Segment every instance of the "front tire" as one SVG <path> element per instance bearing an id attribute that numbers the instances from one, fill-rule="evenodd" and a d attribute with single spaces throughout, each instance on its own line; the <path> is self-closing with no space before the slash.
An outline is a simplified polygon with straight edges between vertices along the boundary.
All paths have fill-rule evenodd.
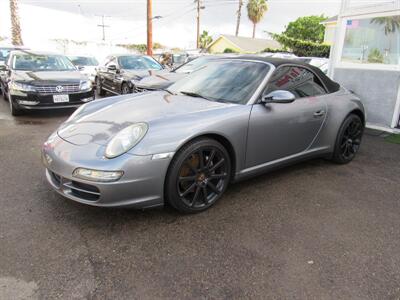
<path id="1" fill-rule="evenodd" d="M 12 101 L 12 97 L 8 94 L 8 99 L 10 107 L 11 115 L 14 116 L 18 116 L 22 115 L 22 110 L 16 107 L 13 100 Z"/>
<path id="2" fill-rule="evenodd" d="M 364 129 L 364 125 L 360 117 L 354 114 L 350 114 L 344 121 L 341 126 L 337 137 L 334 151 L 332 161 L 339 164 L 346 164 L 352 161 L 355 157 L 359 150 L 361 143 L 363 133 Z"/>
<path id="3" fill-rule="evenodd" d="M 231 174 L 231 163 L 229 155 L 226 149 L 218 142 L 212 139 L 202 138 L 191 142 L 184 146 L 175 156 L 171 163 L 166 180 L 166 201 L 173 207 L 179 211 L 185 213 L 196 213 L 201 212 L 209 208 L 222 196 L 226 189 L 230 180 Z"/>
<path id="4" fill-rule="evenodd" d="M 133 91 L 129 88 L 129 87 L 127 83 L 123 83 L 121 87 L 121 93 L 122 95 L 129 94 Z"/>

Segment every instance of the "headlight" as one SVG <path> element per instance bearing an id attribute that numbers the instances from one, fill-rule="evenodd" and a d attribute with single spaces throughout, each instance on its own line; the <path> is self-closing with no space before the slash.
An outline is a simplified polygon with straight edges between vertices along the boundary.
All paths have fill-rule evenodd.
<path id="1" fill-rule="evenodd" d="M 105 155 L 108 158 L 113 158 L 119 156 L 132 148 L 139 143 L 142 138 L 144 137 L 147 132 L 149 126 L 145 123 L 136 123 L 125 128 L 118 133 L 115 137 L 111 139 L 106 148 Z"/>
<path id="2" fill-rule="evenodd" d="M 32 91 L 33 92 L 37 90 L 33 87 L 33 86 L 26 84 L 18 82 L 12 81 L 11 81 L 9 86 L 10 90 L 15 90 L 24 92 L 28 92 Z"/>
<path id="3" fill-rule="evenodd" d="M 88 81 L 81 81 L 80 86 L 80 90 L 88 90 L 92 88 L 92 84 L 90 80 L 86 80 Z"/>

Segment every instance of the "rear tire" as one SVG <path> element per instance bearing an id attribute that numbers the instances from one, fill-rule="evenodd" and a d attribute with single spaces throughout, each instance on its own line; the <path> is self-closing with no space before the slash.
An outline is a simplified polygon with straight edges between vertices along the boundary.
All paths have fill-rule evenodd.
<path id="1" fill-rule="evenodd" d="M 176 154 L 171 163 L 167 175 L 165 185 L 165 191 L 166 201 L 175 209 L 183 213 L 196 213 L 204 211 L 216 203 L 221 197 L 225 191 L 229 183 L 231 175 L 231 163 L 229 155 L 226 149 L 218 142 L 212 139 L 207 138 L 203 138 L 189 142 Z"/>
<path id="2" fill-rule="evenodd" d="M 346 164 L 352 161 L 355 157 L 360 147 L 363 133 L 364 129 L 364 125 L 360 117 L 354 114 L 350 114 L 344 121 L 341 126 L 339 130 L 332 158 L 332 161 L 339 164 Z"/>
<path id="3" fill-rule="evenodd" d="M 96 77 L 96 91 L 97 95 L 101 96 L 105 96 L 106 94 L 106 92 L 102 87 L 101 81 L 99 77 Z"/>

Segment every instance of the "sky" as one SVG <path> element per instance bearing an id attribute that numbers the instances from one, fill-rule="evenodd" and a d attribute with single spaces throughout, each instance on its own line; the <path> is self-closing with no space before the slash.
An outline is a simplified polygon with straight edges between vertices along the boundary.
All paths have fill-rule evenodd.
<path id="1" fill-rule="evenodd" d="M 146 0 L 51 0 L 19 0 L 21 22 L 23 38 L 26 44 L 34 40 L 56 39 L 71 39 L 79 41 L 99 41 L 102 37 L 102 31 L 98 26 L 101 22 L 101 15 L 105 15 L 106 33 L 106 41 L 113 44 L 122 43 L 146 43 Z M 153 40 L 167 46 L 191 49 L 195 48 L 196 32 L 196 12 L 193 0 L 153 0 L 153 16 L 163 17 L 153 21 Z M 267 38 L 266 31 L 278 33 L 283 31 L 288 22 L 292 21 L 301 16 L 324 14 L 328 17 L 338 14 L 341 0 L 270 0 L 268 3 L 269 9 L 264 18 L 258 25 L 256 36 L 260 38 Z M 238 0 L 202 0 L 205 9 L 201 11 L 201 30 L 207 30 L 214 38 L 221 34 L 234 34 L 236 23 L 236 13 L 238 6 Z M 0 0 L 0 36 L 10 36 L 9 0 Z M 252 23 L 247 19 L 246 0 L 242 12 L 242 18 L 240 30 L 240 36 L 252 36 Z"/>

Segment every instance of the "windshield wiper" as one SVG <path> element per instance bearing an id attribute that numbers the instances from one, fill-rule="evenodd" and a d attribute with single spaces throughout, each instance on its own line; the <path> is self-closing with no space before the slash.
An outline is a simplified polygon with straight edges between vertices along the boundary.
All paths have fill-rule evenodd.
<path id="1" fill-rule="evenodd" d="M 171 91 L 167 88 L 163 88 L 165 89 L 160 89 L 167 92 L 172 95 L 177 95 Z"/>
<path id="2" fill-rule="evenodd" d="M 192 97 L 201 98 L 211 101 L 215 101 L 214 99 L 207 97 L 205 97 L 205 96 L 195 92 L 183 91 L 182 91 L 179 93 Z"/>
<path id="3" fill-rule="evenodd" d="M 198 93 L 194 92 L 190 92 L 182 91 L 179 93 L 189 96 L 194 97 L 201 98 L 205 99 L 209 101 L 225 103 L 230 103 L 232 102 L 228 100 L 215 98 L 211 97 L 207 97 Z"/>

